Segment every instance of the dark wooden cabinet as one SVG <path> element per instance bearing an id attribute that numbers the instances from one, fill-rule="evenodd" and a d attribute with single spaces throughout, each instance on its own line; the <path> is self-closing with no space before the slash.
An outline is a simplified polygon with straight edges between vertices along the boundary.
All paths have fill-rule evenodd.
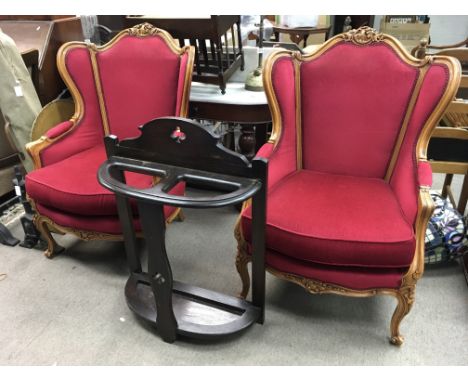
<path id="1" fill-rule="evenodd" d="M 374 15 L 349 15 L 351 18 L 351 24 L 350 24 L 353 29 L 356 29 L 362 26 L 368 26 L 373 27 L 374 21 Z M 332 36 L 342 33 L 345 20 L 348 15 L 336 15 L 332 17 Z"/>
<path id="2" fill-rule="evenodd" d="M 126 27 L 131 27 L 140 23 L 147 22 L 170 33 L 172 37 L 178 40 L 181 47 L 189 44 L 195 47 L 195 65 L 192 79 L 195 81 L 219 85 L 223 94 L 225 93 L 226 84 L 229 79 L 239 67 L 243 70 L 244 60 L 240 31 L 240 15 L 212 15 L 205 18 L 154 18 L 135 16 L 127 16 L 126 21 Z"/>

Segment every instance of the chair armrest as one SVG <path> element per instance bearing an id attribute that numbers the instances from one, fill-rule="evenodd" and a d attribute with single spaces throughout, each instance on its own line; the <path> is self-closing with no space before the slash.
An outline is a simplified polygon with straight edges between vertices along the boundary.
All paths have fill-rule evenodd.
<path id="1" fill-rule="evenodd" d="M 255 158 L 260 158 L 269 159 L 271 156 L 273 152 L 274 148 L 274 144 L 269 142 L 268 142 L 263 145 L 262 146 L 256 154 Z"/>
<path id="2" fill-rule="evenodd" d="M 26 144 L 26 149 L 33 160 L 34 168 L 37 169 L 43 167 L 41 156 L 41 151 L 53 144 L 63 136 L 65 135 L 74 127 L 74 123 L 71 121 L 66 121 L 60 123 L 46 132 L 42 137 L 36 140 Z"/>
<path id="3" fill-rule="evenodd" d="M 418 164 L 418 183 L 420 188 L 430 188 L 432 185 L 432 170 L 429 162 L 425 161 L 419 161 Z"/>
<path id="4" fill-rule="evenodd" d="M 44 135 L 46 135 L 46 132 L 57 126 L 63 122 L 71 119 L 75 111 L 75 105 L 73 101 L 69 99 L 57 99 L 45 105 L 35 119 L 31 131 L 31 140 L 33 141 L 38 139 Z"/>
<path id="5" fill-rule="evenodd" d="M 295 161 L 292 165 L 290 164 L 284 165 L 285 157 L 280 151 L 275 143 L 271 142 L 267 142 L 260 148 L 256 155 L 256 158 L 262 158 L 268 160 L 268 184 L 267 188 L 269 190 L 285 177 L 296 170 Z"/>
<path id="6" fill-rule="evenodd" d="M 68 131 L 69 131 L 73 124 L 71 121 L 65 121 L 60 123 L 46 132 L 45 135 L 48 139 L 53 140 L 57 138 L 62 135 Z"/>

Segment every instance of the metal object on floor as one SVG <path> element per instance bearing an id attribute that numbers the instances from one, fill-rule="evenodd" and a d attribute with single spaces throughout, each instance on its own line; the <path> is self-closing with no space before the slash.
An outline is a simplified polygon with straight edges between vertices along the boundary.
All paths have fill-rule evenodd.
<path id="1" fill-rule="evenodd" d="M 9 230 L 4 224 L 0 223 L 0 243 L 10 246 L 15 246 L 19 243 L 21 247 L 30 248 L 35 247 L 41 239 L 41 235 L 37 230 L 33 222 L 33 218 L 34 212 L 31 205 L 26 197 L 25 184 L 24 176 L 20 166 L 15 166 L 15 177 L 13 180 L 16 195 L 0 205 L 0 211 L 3 211 L 10 207 L 17 205 L 21 202 L 24 212 L 20 218 L 20 221 L 25 235 L 23 240 L 20 244 L 20 240 L 13 236 Z"/>
<path id="2" fill-rule="evenodd" d="M 8 228 L 0 222 L 0 243 L 9 246 L 16 246 L 20 241 L 12 235 Z"/>
<path id="3" fill-rule="evenodd" d="M 265 277 L 265 235 L 267 162 L 263 159 L 255 159 L 250 163 L 244 156 L 228 150 L 219 143 L 219 137 L 201 125 L 190 120 L 181 118 L 159 118 L 144 124 L 141 137 L 120 141 L 114 136 L 105 137 L 108 160 L 99 168 L 98 179 L 102 185 L 116 194 L 119 215 L 125 240 L 125 247 L 131 274 L 125 288 L 126 299 L 131 310 L 139 316 L 157 327 L 158 331 L 165 342 L 174 342 L 179 335 L 202 339 L 222 338 L 245 329 L 254 323 L 264 323 Z M 253 232 L 252 253 L 252 302 L 174 281 L 165 246 L 165 224 L 163 206 L 167 205 L 180 208 L 214 208 L 237 204 L 252 197 Z M 136 200 L 142 228 L 148 249 L 148 271 L 143 271 L 137 252 L 130 199 Z M 174 195 L 168 192 L 181 180 L 194 185 L 208 186 L 222 194 L 195 197 Z M 124 171 L 143 173 L 161 178 L 160 182 L 148 189 L 133 188 L 125 183 Z"/>
<path id="4" fill-rule="evenodd" d="M 12 234 L 6 225 L 0 222 L 0 243 L 4 245 L 11 246 L 15 246 L 21 241 L 14 236 Z M 11 193 L 9 193 L 5 196 L 10 198 L 1 204 L 0 205 L 0 214 L 3 214 L 7 210 L 13 206 L 18 202 L 18 196 L 14 195 L 13 197 L 9 197 Z"/>
<path id="5" fill-rule="evenodd" d="M 25 185 L 25 181 L 24 176 L 19 166 L 15 166 L 15 178 L 13 181 L 19 200 L 22 204 L 25 212 L 23 216 L 20 217 L 20 221 L 23 228 L 25 234 L 24 239 L 20 244 L 21 247 L 32 248 L 36 246 L 40 240 L 41 236 L 39 232 L 34 225 L 33 220 L 34 212 L 31 205 L 27 199 L 26 194 Z"/>

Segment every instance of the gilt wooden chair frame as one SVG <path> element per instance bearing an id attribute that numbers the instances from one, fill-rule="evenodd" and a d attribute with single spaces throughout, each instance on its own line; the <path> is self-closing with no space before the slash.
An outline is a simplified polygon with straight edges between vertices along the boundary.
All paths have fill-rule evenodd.
<path id="1" fill-rule="evenodd" d="M 36 170 L 42 167 L 40 152 L 53 144 L 71 132 L 78 126 L 84 115 L 85 110 L 83 98 L 67 69 L 65 61 L 67 52 L 75 48 L 86 48 L 90 53 L 94 83 L 96 88 L 103 129 L 105 137 L 110 134 L 108 118 L 106 111 L 96 56 L 97 52 L 103 52 L 110 49 L 123 38 L 127 36 L 132 36 L 140 38 L 147 38 L 155 36 L 159 36 L 175 54 L 181 56 L 187 53 L 188 57 L 185 74 L 183 91 L 179 116 L 185 118 L 188 114 L 188 107 L 195 50 L 190 46 L 180 47 L 169 33 L 148 23 L 143 23 L 133 27 L 123 30 L 107 43 L 101 46 L 85 42 L 69 42 L 62 45 L 57 54 L 57 64 L 59 71 L 73 98 L 75 105 L 75 112 L 69 121 L 73 124 L 70 129 L 52 139 L 45 135 L 25 146 L 32 159 Z M 49 218 L 38 213 L 35 207 L 36 213 L 33 220 L 36 227 L 47 241 L 48 247 L 44 253 L 46 257 L 51 257 L 63 250 L 52 237 L 51 232 L 62 234 L 72 234 L 85 241 L 96 240 L 123 241 L 123 234 L 112 234 L 100 232 L 79 230 L 71 227 L 61 226 Z M 167 220 L 168 224 L 176 219 L 183 220 L 182 210 L 178 208 Z M 29 198 L 34 208 L 34 201 Z"/>
<path id="2" fill-rule="evenodd" d="M 466 95 L 468 91 L 468 74 L 465 69 L 468 64 L 468 38 L 463 41 L 458 43 L 444 46 L 438 46 L 428 45 L 427 39 L 422 39 L 419 45 L 412 50 L 412 54 L 419 58 L 423 58 L 430 55 L 427 49 L 439 49 L 437 55 L 454 57 L 459 60 L 462 66 L 462 76 L 459 87 L 459 91 L 462 99 L 457 98 L 452 101 L 448 107 L 442 119 L 445 126 L 437 126 L 432 135 L 434 139 L 432 144 L 440 146 L 439 139 L 464 141 L 468 140 L 468 105 L 466 101 Z M 444 184 L 442 188 L 442 197 L 448 197 L 457 210 L 463 215 L 466 208 L 468 197 L 468 162 L 449 160 L 432 160 L 430 161 L 433 172 L 446 174 Z M 455 173 L 464 177 L 460 198 L 458 202 L 456 202 L 451 189 L 451 184 Z"/>
<path id="3" fill-rule="evenodd" d="M 418 163 L 427 161 L 427 148 L 429 140 L 436 125 L 454 96 L 460 81 L 460 65 L 454 58 L 442 56 L 432 56 L 421 59 L 417 59 L 409 54 L 397 39 L 391 36 L 377 32 L 369 27 L 363 27 L 336 36 L 327 41 L 315 52 L 303 55 L 298 52 L 284 51 L 278 51 L 269 56 L 264 65 L 264 85 L 272 116 L 272 132 L 269 142 L 276 146 L 281 138 L 282 130 L 282 117 L 278 101 L 273 88 L 272 77 L 272 68 L 276 61 L 284 57 L 292 57 L 296 73 L 296 98 L 300 103 L 299 71 L 301 63 L 313 60 L 325 53 L 337 44 L 344 41 L 353 43 L 360 46 L 378 43 L 388 44 L 399 56 L 402 60 L 420 71 L 420 75 L 410 102 L 384 179 L 388 181 L 394 168 L 411 112 L 422 85 L 425 72 L 432 63 L 439 63 L 445 65 L 448 69 L 453 80 L 449 82 L 440 100 L 422 128 L 415 150 L 415 158 Z M 396 297 L 398 303 L 391 320 L 390 329 L 391 333 L 390 342 L 396 345 L 401 345 L 404 339 L 400 332 L 400 323 L 412 308 L 415 297 L 415 287 L 424 270 L 424 251 L 426 226 L 434 208 L 429 186 L 420 186 L 418 200 L 418 210 L 415 225 L 416 248 L 413 261 L 403 278 L 399 289 L 383 288 L 376 288 L 364 290 L 356 290 L 311 279 L 273 269 L 267 265 L 266 269 L 278 278 L 298 284 L 312 294 L 335 294 L 354 297 L 366 297 L 380 295 L 390 295 Z M 242 287 L 241 296 L 246 297 L 250 287 L 247 266 L 251 259 L 248 254 L 247 243 L 243 236 L 239 216 L 234 233 L 238 243 L 238 251 L 236 259 L 236 266 L 242 281 Z M 297 162 L 300 168 L 302 154 L 300 149 L 301 145 L 301 112 L 299 106 L 296 110 L 296 119 L 297 155 Z M 243 205 L 243 210 L 248 207 L 248 201 Z"/>

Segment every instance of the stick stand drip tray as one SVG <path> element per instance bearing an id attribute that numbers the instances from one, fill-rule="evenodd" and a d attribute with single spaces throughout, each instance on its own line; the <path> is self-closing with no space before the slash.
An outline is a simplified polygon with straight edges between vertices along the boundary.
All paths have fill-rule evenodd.
<path id="1" fill-rule="evenodd" d="M 261 310 L 244 300 L 209 290 L 174 281 L 172 297 L 173 310 L 177 321 L 177 333 L 183 336 L 202 339 L 223 337 L 246 329 L 260 318 Z M 128 306 L 137 315 L 152 324 L 156 326 L 157 312 L 155 299 L 148 274 L 132 274 L 126 284 L 125 291 Z"/>

